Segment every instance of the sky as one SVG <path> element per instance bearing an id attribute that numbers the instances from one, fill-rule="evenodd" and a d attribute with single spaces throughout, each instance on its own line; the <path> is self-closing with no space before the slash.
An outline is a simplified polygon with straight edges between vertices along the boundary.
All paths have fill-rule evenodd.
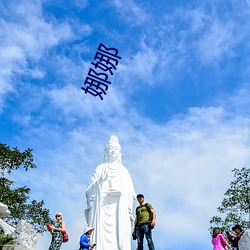
<path id="1" fill-rule="evenodd" d="M 122 160 L 132 178 L 136 193 L 144 193 L 146 202 L 152 203 L 157 215 L 156 228 L 152 231 L 156 250 L 212 250 L 211 237 L 209 231 L 211 217 L 218 214 L 216 209 L 220 204 L 233 178 L 232 170 L 236 168 L 249 167 L 250 155 L 250 43 L 250 0 L 244 0 L 160 0 L 108 0 L 74 0 L 70 1 L 58 0 L 10 1 L 0 0 L 0 142 L 24 150 L 31 147 L 37 168 L 26 172 L 20 169 L 10 176 L 17 187 L 26 185 L 31 188 L 30 199 L 43 200 L 52 217 L 60 210 L 63 214 L 70 240 L 62 245 L 61 250 L 78 249 L 80 237 L 86 225 L 84 214 L 86 206 L 85 190 L 91 176 L 97 166 L 103 162 L 104 148 L 111 134 L 118 135 L 122 149 Z M 82 90 L 90 68 L 94 69 L 95 58 L 100 42 L 108 48 L 115 48 L 120 58 L 112 75 L 108 73 L 108 88 L 105 95 L 95 96 Z M 36 250 L 47 250 L 52 236 L 46 232 L 39 236 Z M 134 250 L 135 242 L 131 242 Z"/>

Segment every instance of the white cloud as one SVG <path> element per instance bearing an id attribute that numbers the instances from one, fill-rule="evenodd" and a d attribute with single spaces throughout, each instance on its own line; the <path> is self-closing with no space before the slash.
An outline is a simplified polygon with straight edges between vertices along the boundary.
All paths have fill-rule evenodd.
<path id="1" fill-rule="evenodd" d="M 11 13 L 10 17 L 0 19 L 1 30 L 0 35 L 1 42 L 0 49 L 0 63 L 1 69 L 0 73 L 1 89 L 0 88 L 1 101 L 5 94 L 11 91 L 15 91 L 15 87 L 18 83 L 11 80 L 16 74 L 21 75 L 30 75 L 35 78 L 42 78 L 44 74 L 43 70 L 35 66 L 29 65 L 29 60 L 34 60 L 33 63 L 42 58 L 46 50 L 56 45 L 60 42 L 64 41 L 73 37 L 75 33 L 72 33 L 71 28 L 67 23 L 62 23 L 60 24 L 56 23 L 52 20 L 49 21 L 44 19 L 39 1 L 31 3 L 22 1 L 15 4 L 10 2 L 10 3 L 3 6 L 3 13 Z M 0 108 L 3 109 L 3 102 L 0 102 Z"/>
<path id="2" fill-rule="evenodd" d="M 192 11 L 190 11 L 185 14 L 190 18 L 191 23 L 190 24 L 191 31 L 194 33 L 198 32 L 198 34 L 211 19 L 211 17 L 210 16 L 205 14 L 202 10 L 203 9 L 195 9 Z"/>
<path id="3" fill-rule="evenodd" d="M 87 0 L 74 0 L 74 4 L 78 7 L 82 9 L 86 7 L 87 3 Z"/>
<path id="4" fill-rule="evenodd" d="M 93 96 L 89 93 L 85 94 L 85 92 L 79 88 L 85 87 L 84 80 L 81 86 L 77 86 L 69 85 L 61 89 L 54 89 L 47 93 L 50 99 L 53 106 L 61 111 L 70 118 L 75 116 L 80 118 L 89 119 L 93 121 L 95 120 L 98 121 L 98 116 L 101 115 L 109 119 L 112 115 L 117 113 L 121 115 L 124 113 L 123 106 L 124 101 L 123 96 L 118 90 L 112 87 L 113 82 L 111 84 L 106 92 L 108 94 L 102 96 L 104 100 L 102 100 L 97 96 Z"/>
<path id="5" fill-rule="evenodd" d="M 237 41 L 234 36 L 234 31 L 232 25 L 228 24 L 223 24 L 218 21 L 213 21 L 208 29 L 200 38 L 197 43 L 199 53 L 201 56 L 201 60 L 205 63 L 211 62 L 214 60 L 219 61 L 226 56 L 232 56 L 233 50 L 232 50 L 235 45 L 236 41 Z"/>
<path id="6" fill-rule="evenodd" d="M 245 115 L 249 114 L 250 96 L 250 91 L 249 84 L 250 83 L 246 82 L 242 84 L 242 86 L 237 89 L 236 90 L 234 94 L 229 97 L 228 98 L 223 95 L 221 97 L 218 102 L 221 104 L 219 105 L 225 105 L 225 101 L 226 103 L 226 105 L 236 113 L 241 114 L 245 114 Z"/>
<path id="7" fill-rule="evenodd" d="M 114 0 L 113 3 L 115 6 L 118 12 L 120 17 L 122 17 L 124 21 L 129 23 L 132 26 L 139 26 L 143 24 L 147 21 L 148 17 L 148 14 L 144 11 L 142 7 L 138 5 L 132 0 L 126 0 L 128 1 L 120 0 Z"/>
<path id="8" fill-rule="evenodd" d="M 8 20 L 1 20 L 1 24 L 2 30 L 1 32 L 3 41 L 2 46 L 8 46 L 12 45 L 16 46 L 28 57 L 39 58 L 44 51 L 44 49 L 55 45 L 62 40 L 69 39 L 73 35 L 70 28 L 67 24 L 62 24 L 58 25 L 51 20 L 47 22 L 42 15 L 42 10 L 40 5 L 36 3 L 30 4 L 22 2 L 14 6 L 9 6 L 9 9 L 12 13 L 12 19 Z M 16 22 L 15 18 L 18 18 L 18 22 Z"/>
<path id="9" fill-rule="evenodd" d="M 134 88 L 137 89 L 137 88 L 142 86 L 143 85 L 152 85 L 156 84 L 155 79 L 155 75 L 154 71 L 156 70 L 158 59 L 158 55 L 152 48 L 146 47 L 144 44 L 141 49 L 129 60 L 126 60 L 125 64 L 121 64 L 119 68 L 119 75 L 123 76 L 122 77 L 122 80 L 125 81 L 126 89 L 129 91 Z M 137 83 L 137 85 L 135 85 L 135 80 Z"/>
<path id="10" fill-rule="evenodd" d="M 215 10 L 214 11 L 210 11 L 201 4 L 199 8 L 188 9 L 178 8 L 176 10 L 173 14 L 165 16 L 165 20 L 161 20 L 157 25 L 160 41 L 158 38 L 157 46 L 160 47 L 162 52 L 166 52 L 169 58 L 173 58 L 169 65 L 171 70 L 177 68 L 180 66 L 184 67 L 189 67 L 190 61 L 196 60 L 196 58 L 204 64 L 216 64 L 226 58 L 234 57 L 236 47 L 242 40 L 246 34 L 242 35 L 243 31 L 237 30 L 238 24 L 234 19 L 227 18 L 223 16 Z M 153 29 L 153 33 L 149 35 L 150 39 L 156 31 Z"/>

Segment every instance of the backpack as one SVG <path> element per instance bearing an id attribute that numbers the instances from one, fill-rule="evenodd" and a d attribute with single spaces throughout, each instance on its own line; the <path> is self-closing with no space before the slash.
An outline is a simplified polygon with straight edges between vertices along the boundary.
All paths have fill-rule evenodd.
<path id="1" fill-rule="evenodd" d="M 154 227 L 155 226 L 151 226 L 151 223 L 153 219 L 153 215 L 149 206 L 148 207 L 148 203 L 146 203 L 142 206 L 145 206 L 147 210 L 147 211 L 149 214 L 149 218 L 148 223 L 150 228 L 153 229 Z M 136 214 L 138 217 L 138 210 L 140 207 L 139 205 L 136 209 Z"/>

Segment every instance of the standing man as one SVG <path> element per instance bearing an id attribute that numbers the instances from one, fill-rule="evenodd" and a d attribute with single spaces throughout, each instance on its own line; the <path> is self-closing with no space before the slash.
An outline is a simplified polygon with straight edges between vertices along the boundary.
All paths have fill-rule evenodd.
<path id="1" fill-rule="evenodd" d="M 240 239 L 244 232 L 240 225 L 235 225 L 232 229 L 236 234 L 237 235 L 231 234 L 234 238 L 234 242 L 236 247 L 235 249 L 239 250 L 239 248 L 238 243 Z"/>
<path id="2" fill-rule="evenodd" d="M 138 201 L 140 205 L 136 208 L 136 216 L 134 224 L 134 230 L 133 235 L 136 235 L 138 244 L 138 250 L 143 250 L 143 244 L 144 236 L 145 234 L 148 244 L 148 246 L 149 250 L 155 250 L 154 245 L 152 238 L 152 229 L 154 228 L 156 220 L 156 214 L 151 204 L 149 203 L 145 203 L 144 201 L 144 197 L 142 194 L 138 194 L 137 197 L 137 201 Z"/>

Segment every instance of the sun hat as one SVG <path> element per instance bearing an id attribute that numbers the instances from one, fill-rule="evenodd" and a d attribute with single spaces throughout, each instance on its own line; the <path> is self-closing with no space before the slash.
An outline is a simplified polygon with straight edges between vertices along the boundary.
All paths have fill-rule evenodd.
<path id="1" fill-rule="evenodd" d="M 84 235 L 85 234 L 90 231 L 93 231 L 95 229 L 92 227 L 86 227 L 84 231 Z"/>
<path id="2" fill-rule="evenodd" d="M 60 215 L 62 218 L 63 216 L 64 215 L 60 212 L 57 212 L 55 215 L 55 216 Z"/>

